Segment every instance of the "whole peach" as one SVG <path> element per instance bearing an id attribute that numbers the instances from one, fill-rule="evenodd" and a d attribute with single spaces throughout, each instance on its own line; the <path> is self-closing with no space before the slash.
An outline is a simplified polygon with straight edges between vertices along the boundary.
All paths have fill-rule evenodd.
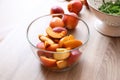
<path id="1" fill-rule="evenodd" d="M 64 27 L 64 23 L 61 18 L 57 17 L 53 17 L 50 22 L 50 27 L 54 28 L 55 27 Z"/>
<path id="2" fill-rule="evenodd" d="M 75 29 L 78 23 L 78 15 L 72 12 L 73 13 L 70 13 L 66 15 L 64 15 L 62 19 L 63 19 L 65 26 L 67 29 Z"/>
<path id="3" fill-rule="evenodd" d="M 62 7 L 58 6 L 55 6 L 51 7 L 50 13 L 52 14 L 56 14 L 60 13 L 64 14 L 64 11 Z"/>
<path id="4" fill-rule="evenodd" d="M 77 16 L 82 9 L 82 5 L 83 6 L 81 1 L 76 1 L 78 0 L 74 1 L 76 0 L 73 1 L 73 0 L 69 2 L 67 6 L 67 8 L 69 12 L 73 12 L 77 14 Z"/>

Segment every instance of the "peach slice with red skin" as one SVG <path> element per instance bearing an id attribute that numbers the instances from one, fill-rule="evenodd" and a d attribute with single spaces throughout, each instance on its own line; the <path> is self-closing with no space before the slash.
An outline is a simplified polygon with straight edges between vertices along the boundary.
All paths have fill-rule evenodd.
<path id="1" fill-rule="evenodd" d="M 78 15 L 77 15 L 74 13 L 70 13 L 68 14 L 63 16 L 63 18 L 62 18 L 64 22 L 66 28 L 69 29 L 75 29 L 78 23 L 79 19 L 78 20 Z"/>
<path id="2" fill-rule="evenodd" d="M 37 47 L 37 48 L 41 49 L 45 49 L 45 45 L 44 42 L 40 42 L 36 45 Z"/>
<path id="3" fill-rule="evenodd" d="M 41 49 L 43 50 L 39 50 L 38 49 L 37 54 L 39 57 L 43 55 L 47 57 L 52 57 L 53 55 L 54 54 L 43 51 L 44 50 L 52 50 L 50 51 L 55 50 L 56 50 L 57 47 L 58 49 L 58 45 L 57 44 L 53 44 L 51 47 L 50 44 L 48 48 L 44 43 L 45 42 L 40 42 L 37 44 L 37 48 Z"/>
<path id="4" fill-rule="evenodd" d="M 39 57 L 45 54 L 44 53 L 44 52 L 40 50 L 39 51 L 38 49 L 37 54 Z"/>
<path id="5" fill-rule="evenodd" d="M 45 46 L 44 42 L 39 42 L 36 46 L 37 48 L 45 50 Z M 40 50 L 39 51 L 38 49 L 37 54 L 39 57 L 44 54 L 44 52 Z"/>
<path id="6" fill-rule="evenodd" d="M 78 50 L 74 50 L 72 51 L 71 52 L 71 53 L 68 59 L 67 60 L 68 65 L 70 65 L 76 63 L 79 59 L 82 53 Z"/>
<path id="7" fill-rule="evenodd" d="M 46 32 L 50 37 L 55 38 L 61 38 L 65 36 L 66 36 L 67 32 L 65 31 L 58 32 L 54 32 L 52 28 L 50 27 L 49 26 L 46 30 Z"/>
<path id="8" fill-rule="evenodd" d="M 56 49 L 60 47 L 59 46 L 58 44 L 53 44 L 49 46 L 46 48 L 46 50 L 51 51 L 56 51 Z"/>
<path id="9" fill-rule="evenodd" d="M 59 33 L 63 31 L 67 32 L 67 29 L 63 27 L 57 27 L 53 28 L 53 30 L 54 32 L 58 32 Z"/>
<path id="10" fill-rule="evenodd" d="M 43 65 L 47 67 L 55 67 L 56 65 L 56 60 L 51 58 L 48 58 L 44 56 L 40 56 L 40 59 Z"/>

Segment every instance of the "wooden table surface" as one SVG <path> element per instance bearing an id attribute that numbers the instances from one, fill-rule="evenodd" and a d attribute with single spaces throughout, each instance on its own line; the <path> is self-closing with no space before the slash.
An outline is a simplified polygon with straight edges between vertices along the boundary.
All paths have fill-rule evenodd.
<path id="1" fill-rule="evenodd" d="M 58 72 L 53 72 L 46 70 L 40 66 L 39 61 L 33 54 L 26 39 L 26 29 L 28 25 L 31 21 L 32 20 L 37 17 L 44 14 L 48 14 L 49 12 L 50 7 L 54 5 L 59 5 L 66 9 L 66 6 L 67 2 L 58 2 L 55 0 L 49 0 L 51 1 L 43 0 L 1 0 L 0 3 L 0 11 L 1 9 L 0 22 L 1 20 L 0 26 L 2 26 L 7 30 L 8 27 L 10 29 L 9 34 L 6 30 L 7 35 L 3 39 L 0 44 L 0 80 L 120 80 L 120 38 L 113 38 L 102 35 L 95 30 L 94 25 L 95 20 L 98 20 L 91 11 L 87 10 L 84 6 L 80 14 L 82 18 L 86 21 L 89 26 L 90 30 L 90 38 L 84 49 L 84 51 L 79 62 L 79 64 L 69 71 L 57 73 Z"/>

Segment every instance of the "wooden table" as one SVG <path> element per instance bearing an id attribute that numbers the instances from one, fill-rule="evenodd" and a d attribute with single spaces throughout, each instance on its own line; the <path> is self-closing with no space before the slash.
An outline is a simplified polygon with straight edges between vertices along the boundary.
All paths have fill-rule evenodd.
<path id="1" fill-rule="evenodd" d="M 40 66 L 38 59 L 34 56 L 32 52 L 26 39 L 26 29 L 31 20 L 43 14 L 49 13 L 48 8 L 49 10 L 51 6 L 58 4 L 56 5 L 61 5 L 62 7 L 66 9 L 66 6 L 67 2 L 62 3 L 55 0 L 49 0 L 51 1 L 43 0 L 45 1 L 39 0 L 19 0 L 21 1 L 15 0 L 11 0 L 11 4 L 6 2 L 10 0 L 4 0 L 1 4 L 5 6 L 6 5 L 5 9 L 9 8 L 9 5 L 12 5 L 13 12 L 9 14 L 15 14 L 11 16 L 13 17 L 9 17 L 9 21 L 7 22 L 11 21 L 8 26 L 14 26 L 14 28 L 4 39 L 0 44 L 0 80 L 120 80 L 120 38 L 113 38 L 101 35 L 101 34 L 97 32 L 94 28 L 94 21 L 98 19 L 88 10 L 84 7 L 81 13 L 80 13 L 82 18 L 86 21 L 89 26 L 90 30 L 90 38 L 84 49 L 84 54 L 82 54 L 81 58 L 78 65 L 71 70 L 69 71 L 57 73 L 58 72 L 53 72 L 46 70 Z M 47 6 L 42 9 L 41 6 L 45 6 L 45 2 Z M 10 15 L 8 14 L 10 13 L 5 13 L 4 17 L 6 14 Z M 0 25 L 1 26 L 4 24 L 2 23 Z M 15 26 L 14 24 L 13 22 L 15 22 Z"/>

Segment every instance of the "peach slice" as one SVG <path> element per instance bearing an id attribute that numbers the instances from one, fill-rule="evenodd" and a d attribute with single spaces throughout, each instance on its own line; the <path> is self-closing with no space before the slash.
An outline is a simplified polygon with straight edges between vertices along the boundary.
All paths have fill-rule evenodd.
<path id="1" fill-rule="evenodd" d="M 47 67 L 52 67 L 56 66 L 56 60 L 54 59 L 48 58 L 44 56 L 40 56 L 40 59 L 43 65 Z"/>
<path id="2" fill-rule="evenodd" d="M 60 46 L 57 44 L 53 44 L 51 45 L 46 48 L 46 50 L 51 51 L 56 51 L 56 49 Z"/>
<path id="3" fill-rule="evenodd" d="M 54 32 L 52 28 L 50 27 L 49 26 L 46 30 L 46 32 L 50 37 L 55 38 L 61 38 L 65 36 L 66 36 L 67 32 L 66 31 L 62 31 L 58 33 L 59 32 Z"/>
<path id="4" fill-rule="evenodd" d="M 39 51 L 38 49 L 37 54 L 39 57 L 45 54 L 44 53 L 44 52 L 40 50 Z"/>
<path id="5" fill-rule="evenodd" d="M 45 45 L 44 42 L 40 42 L 35 46 L 40 49 L 45 49 Z"/>
<path id="6" fill-rule="evenodd" d="M 53 17 L 50 22 L 50 27 L 54 28 L 55 27 L 64 27 L 64 23 L 62 19 L 58 17 Z"/>
<path id="7" fill-rule="evenodd" d="M 67 60 L 68 65 L 70 65 L 76 63 L 79 59 L 82 53 L 78 50 L 74 50 L 72 51 L 70 56 Z"/>
<path id="8" fill-rule="evenodd" d="M 74 36 L 72 35 L 68 35 L 70 36 L 66 36 L 60 39 L 59 43 L 59 47 L 62 47 L 65 41 L 72 40 L 74 39 Z"/>
<path id="9" fill-rule="evenodd" d="M 54 53 L 53 55 L 54 59 L 58 60 L 62 60 L 67 59 L 70 55 L 70 54 L 66 48 L 57 48 L 56 51 L 58 52 L 62 52 L 60 53 Z"/>
<path id="10" fill-rule="evenodd" d="M 58 68 L 62 69 L 63 68 L 67 67 L 67 61 L 61 60 L 56 62 Z"/>
<path id="11" fill-rule="evenodd" d="M 82 42 L 79 40 L 73 39 L 75 40 L 69 40 L 65 42 L 64 42 L 63 46 L 67 48 L 68 47 L 70 47 L 72 49 L 78 47 L 82 45 Z"/>
<path id="12" fill-rule="evenodd" d="M 43 35 L 39 35 L 39 39 L 42 41 L 47 43 L 48 44 L 54 44 L 54 42 L 52 41 L 53 40 Z"/>
<path id="13" fill-rule="evenodd" d="M 67 29 L 62 27 L 57 27 L 53 28 L 54 33 L 55 32 L 58 32 L 59 33 L 63 31 L 67 32 Z"/>

